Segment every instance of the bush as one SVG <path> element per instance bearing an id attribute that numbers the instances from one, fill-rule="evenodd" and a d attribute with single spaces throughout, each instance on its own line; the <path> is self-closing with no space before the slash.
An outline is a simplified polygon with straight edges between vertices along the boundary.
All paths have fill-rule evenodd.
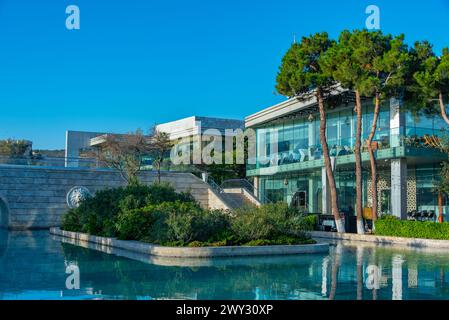
<path id="1" fill-rule="evenodd" d="M 268 239 L 264 239 L 252 240 L 244 244 L 244 245 L 249 246 L 256 246 L 277 245 L 288 245 L 309 244 L 313 244 L 316 242 L 315 241 L 307 237 L 301 236 L 297 237 L 291 236 L 281 236 L 277 238 L 269 240 Z"/>
<path id="2" fill-rule="evenodd" d="M 156 204 L 160 204 L 166 202 L 173 202 L 177 201 L 184 202 L 195 202 L 195 200 L 191 194 L 187 192 L 177 193 L 171 185 L 167 183 L 155 183 L 149 188 L 147 196 L 147 203 Z"/>
<path id="3" fill-rule="evenodd" d="M 173 187 L 167 184 L 154 184 L 150 186 L 136 184 L 118 188 L 102 190 L 97 192 L 94 196 L 83 201 L 79 207 L 68 211 L 62 220 L 62 228 L 69 231 L 82 232 L 102 236 L 108 236 L 112 237 L 117 236 L 117 225 L 119 215 L 137 209 L 144 208 L 149 205 L 155 205 L 163 203 L 167 201 L 180 201 L 197 205 L 192 196 L 187 193 L 176 193 Z"/>
<path id="4" fill-rule="evenodd" d="M 285 203 L 269 204 L 258 207 L 252 207 L 242 208 L 230 214 L 223 211 L 202 209 L 188 193 L 181 194 L 177 193 L 168 185 L 155 184 L 151 186 L 134 185 L 126 187 L 101 191 L 85 201 L 76 209 L 69 210 L 63 218 L 63 230 L 81 232 L 100 236 L 117 237 L 122 240 L 136 240 L 169 246 L 188 246 L 192 247 L 207 246 L 295 244 L 314 242 L 302 231 L 312 230 L 316 220 L 315 216 L 304 217 L 299 211 L 289 208 Z"/>
<path id="5" fill-rule="evenodd" d="M 303 218 L 303 230 L 306 231 L 311 231 L 315 230 L 315 228 L 318 222 L 318 215 L 308 215 Z"/>
<path id="6" fill-rule="evenodd" d="M 62 216 L 62 220 L 61 225 L 64 230 L 77 232 L 82 230 L 82 226 L 80 214 L 78 210 L 74 209 L 70 209 L 67 213 Z"/>
<path id="7" fill-rule="evenodd" d="M 156 219 L 152 212 L 146 208 L 137 209 L 127 210 L 119 213 L 118 218 L 116 225 L 117 234 L 117 238 L 123 240 L 139 240 L 144 238 L 148 235 L 148 231 L 151 227 Z"/>
<path id="8" fill-rule="evenodd" d="M 390 236 L 413 238 L 434 239 L 449 240 L 449 223 L 419 222 L 421 221 L 401 221 L 394 217 L 380 218 L 375 224 L 375 235 Z"/>
<path id="9" fill-rule="evenodd" d="M 211 211 L 202 209 L 198 206 L 190 203 L 183 203 L 178 201 L 174 203 L 165 203 L 156 209 L 157 220 L 152 227 L 149 233 L 148 241 L 161 244 L 175 242 L 183 243 L 183 244 L 195 241 L 204 242 L 209 242 L 217 240 L 221 237 L 220 233 L 229 228 L 229 218 L 227 214 L 221 211 Z"/>
<path id="10" fill-rule="evenodd" d="M 285 236 L 298 235 L 303 236 L 302 233 L 305 229 L 304 216 L 295 209 L 291 208 L 285 203 L 276 203 L 263 205 L 259 207 L 249 207 L 236 210 L 235 215 L 231 221 L 231 228 L 236 237 L 242 242 L 248 242 L 253 240 L 268 239 L 274 239 L 280 236 Z"/>

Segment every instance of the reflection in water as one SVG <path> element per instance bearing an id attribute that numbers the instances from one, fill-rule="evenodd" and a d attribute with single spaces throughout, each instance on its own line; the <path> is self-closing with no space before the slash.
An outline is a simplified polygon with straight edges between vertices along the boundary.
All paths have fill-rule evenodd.
<path id="1" fill-rule="evenodd" d="M 408 268 L 408 288 L 416 288 L 418 285 L 418 268 L 416 263 L 412 262 L 413 263 L 409 263 Z"/>
<path id="2" fill-rule="evenodd" d="M 392 300 L 402 300 L 402 265 L 404 261 L 401 255 L 393 255 L 392 260 Z"/>
<path id="3" fill-rule="evenodd" d="M 326 297 L 327 295 L 327 276 L 329 261 L 329 256 L 328 258 L 327 256 L 323 258 L 322 267 L 322 286 L 321 293 L 323 297 Z"/>
<path id="4" fill-rule="evenodd" d="M 366 269 L 367 278 L 366 279 L 366 288 L 369 290 L 376 290 L 380 289 L 380 287 L 381 269 L 376 265 L 374 265 L 370 264 Z"/>
<path id="5" fill-rule="evenodd" d="M 123 252 L 104 247 L 84 244 L 86 248 L 63 242 L 59 239 L 50 237 L 46 232 L 12 232 L 0 234 L 0 247 L 2 251 L 0 258 L 0 299 L 165 299 L 169 298 L 202 299 L 377 299 L 385 300 L 398 299 L 449 299 L 449 285 L 446 274 L 449 257 L 449 253 L 377 246 L 372 244 L 357 244 L 345 242 L 336 242 L 329 255 L 308 255 L 242 258 L 198 259 L 172 259 L 156 258 Z"/>
<path id="6" fill-rule="evenodd" d="M 341 243 L 337 243 L 336 242 L 332 261 L 332 270 L 331 285 L 331 289 L 329 295 L 329 300 L 334 300 L 337 288 L 338 282 L 338 276 L 341 259 L 343 245 Z"/>
<path id="7" fill-rule="evenodd" d="M 357 264 L 356 262 L 357 268 L 357 300 L 362 300 L 363 298 L 363 259 L 364 249 L 362 246 L 358 246 L 356 250 L 356 256 Z"/>

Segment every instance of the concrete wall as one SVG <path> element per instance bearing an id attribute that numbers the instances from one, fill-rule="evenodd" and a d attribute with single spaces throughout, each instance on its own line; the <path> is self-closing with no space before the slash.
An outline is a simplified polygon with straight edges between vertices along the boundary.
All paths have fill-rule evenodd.
<path id="1" fill-rule="evenodd" d="M 0 166 L 0 220 L 3 224 L 11 229 L 32 229 L 47 228 L 60 225 L 61 217 L 68 209 L 66 202 L 66 196 L 68 191 L 75 186 L 85 186 L 92 194 L 101 189 L 117 187 L 125 184 L 118 173 L 110 170 L 95 170 L 68 168 L 47 168 L 16 166 Z M 200 179 L 189 173 L 170 173 L 164 172 L 162 176 L 162 181 L 171 183 L 178 192 L 185 191 L 190 191 L 197 201 L 204 207 L 223 209 L 227 208 L 216 193 L 212 191 L 210 187 Z M 152 184 L 156 179 L 156 174 L 151 171 L 141 176 L 141 181 Z"/>

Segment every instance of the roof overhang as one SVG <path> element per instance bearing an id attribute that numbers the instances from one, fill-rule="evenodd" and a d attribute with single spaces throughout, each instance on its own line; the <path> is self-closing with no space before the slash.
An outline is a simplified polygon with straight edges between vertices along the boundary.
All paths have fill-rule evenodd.
<path id="1" fill-rule="evenodd" d="M 297 113 L 302 111 L 304 112 L 317 106 L 317 98 L 312 94 L 307 95 L 308 98 L 298 97 L 294 97 L 280 103 L 248 116 L 245 119 L 245 126 L 246 128 L 258 126 L 263 124 L 274 120 L 280 118 Z M 336 86 L 331 93 L 331 95 L 336 96 L 349 91 L 340 87 L 342 86 Z"/>

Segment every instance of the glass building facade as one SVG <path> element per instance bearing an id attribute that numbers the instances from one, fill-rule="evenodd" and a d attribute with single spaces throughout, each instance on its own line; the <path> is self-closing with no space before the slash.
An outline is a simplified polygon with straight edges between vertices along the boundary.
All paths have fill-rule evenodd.
<path id="1" fill-rule="evenodd" d="M 261 200 L 265 202 L 284 201 L 292 205 L 298 206 L 311 213 L 330 213 L 329 199 L 324 199 L 328 189 L 319 134 L 320 121 L 316 106 L 293 102 L 285 102 L 246 118 L 247 125 L 256 131 L 256 155 L 255 164 L 247 166 L 247 175 L 253 177 Z M 439 170 L 444 156 L 432 146 L 432 142 L 443 134 L 442 129 L 448 127 L 438 115 L 427 115 L 423 114 L 416 116 L 405 110 L 398 100 L 385 101 L 381 106 L 374 142 L 378 169 L 378 208 L 381 213 L 393 214 L 405 218 L 412 210 L 426 210 L 435 212 L 435 216 L 439 215 L 437 186 L 439 179 Z M 343 105 L 327 112 L 327 128 L 326 133 L 330 155 L 335 163 L 334 173 L 341 211 L 350 214 L 354 213 L 356 188 L 354 154 L 356 119 L 353 103 Z M 370 131 L 373 118 L 373 107 L 372 100 L 366 100 L 363 105 L 362 134 L 363 190 L 363 205 L 366 209 L 372 206 L 371 176 L 366 141 Z M 273 108 L 277 113 L 276 117 L 271 115 Z M 286 112 L 282 114 L 284 103 Z M 442 212 L 446 215 L 446 205 Z"/>

